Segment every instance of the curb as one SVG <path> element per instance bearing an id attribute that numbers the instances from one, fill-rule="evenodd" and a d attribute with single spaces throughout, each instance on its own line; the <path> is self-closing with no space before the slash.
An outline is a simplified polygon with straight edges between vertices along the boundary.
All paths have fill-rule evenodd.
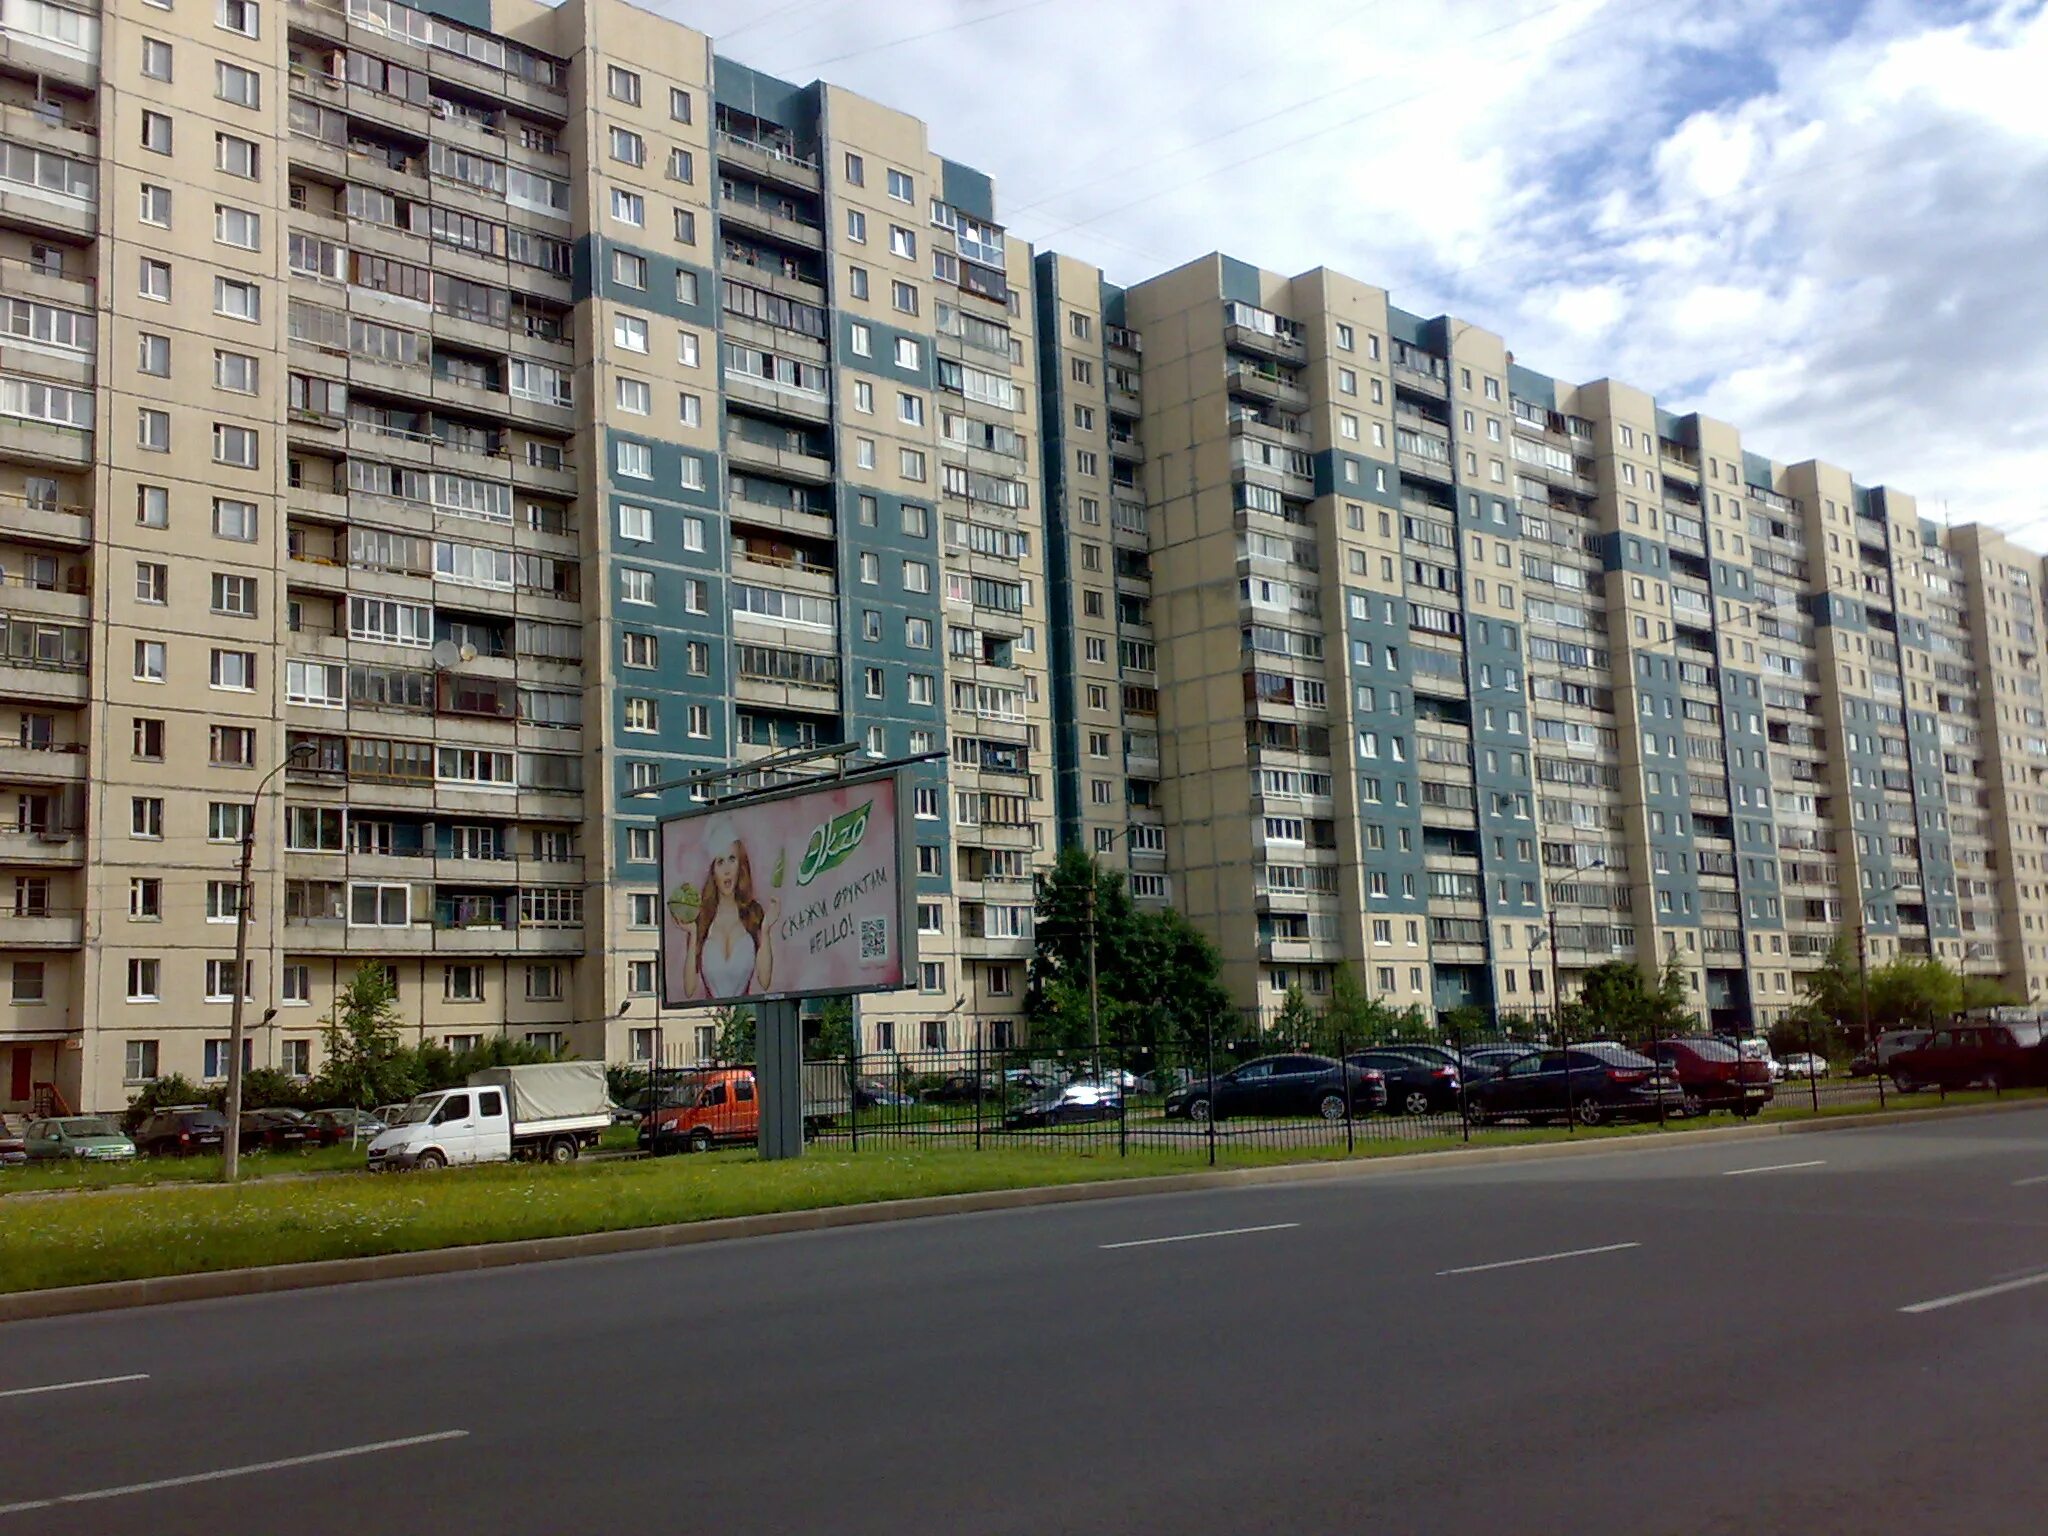
<path id="1" fill-rule="evenodd" d="M 357 1258 L 326 1260 L 109 1282 L 0 1295 L 0 1323 L 414 1277 L 472 1272 L 518 1265 L 936 1217 L 1225 1188 L 1379 1177 L 1481 1165 L 1631 1153 L 1804 1134 L 2043 1109 L 2048 1101 L 2031 1098 L 2012 1102 L 1892 1111 L 1720 1128 L 1671 1136 L 1603 1137 L 1581 1141 L 1463 1149 L 985 1191 L 839 1206 Z"/>

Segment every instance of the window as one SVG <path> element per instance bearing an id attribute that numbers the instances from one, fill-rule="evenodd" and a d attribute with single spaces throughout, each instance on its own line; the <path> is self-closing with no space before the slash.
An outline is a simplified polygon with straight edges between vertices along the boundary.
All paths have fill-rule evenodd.
<path id="1" fill-rule="evenodd" d="M 857 186 L 864 186 L 864 158 L 858 154 L 849 152 L 845 156 L 844 164 L 845 170 L 845 178 L 850 185 Z"/>
<path id="2" fill-rule="evenodd" d="M 152 376 L 166 378 L 170 376 L 171 357 L 170 340 L 167 336 L 144 332 L 138 335 L 138 369 L 141 373 Z"/>
<path id="3" fill-rule="evenodd" d="M 921 344 L 916 338 L 898 337 L 895 346 L 895 362 L 899 368 L 915 371 L 920 369 L 922 361 Z"/>
<path id="4" fill-rule="evenodd" d="M 678 243 L 695 246 L 696 242 L 695 212 L 687 209 L 678 208 L 673 211 L 674 238 Z"/>
<path id="5" fill-rule="evenodd" d="M 849 343 L 851 352 L 855 355 L 865 357 L 872 355 L 872 332 L 866 324 L 855 322 L 849 325 Z"/>
<path id="6" fill-rule="evenodd" d="M 894 200 L 908 204 L 914 203 L 914 185 L 912 177 L 907 173 L 891 168 L 887 174 L 887 186 L 888 196 Z"/>
<path id="7" fill-rule="evenodd" d="M 254 71 L 222 61 L 216 61 L 216 97 L 224 101 L 253 109 L 260 107 L 260 76 Z"/>
<path id="8" fill-rule="evenodd" d="M 261 321 L 260 287 L 255 283 L 216 275 L 214 289 L 214 312 L 224 317 L 253 322 Z"/>
<path id="9" fill-rule="evenodd" d="M 666 172 L 669 179 L 687 184 L 694 183 L 694 155 L 690 150 L 678 147 L 671 149 L 667 163 Z"/>
<path id="10" fill-rule="evenodd" d="M 679 396 L 679 421 L 683 426 L 695 428 L 702 425 L 702 401 L 700 396 L 694 393 L 682 392 Z"/>
<path id="11" fill-rule="evenodd" d="M 233 922 L 239 913 L 239 883 L 233 880 L 211 879 L 206 882 L 205 913 L 207 922 Z"/>
<path id="12" fill-rule="evenodd" d="M 617 65 L 608 65 L 607 84 L 608 94 L 614 99 L 638 106 L 641 100 L 641 79 L 638 73 Z"/>
<path id="13" fill-rule="evenodd" d="M 615 380 L 617 409 L 630 414 L 647 415 L 651 412 L 651 387 L 646 381 L 619 375 Z"/>
<path id="14" fill-rule="evenodd" d="M 644 227 L 645 217 L 645 201 L 643 195 L 620 188 L 613 188 L 611 195 L 611 216 L 613 220 L 635 228 Z"/>
<path id="15" fill-rule="evenodd" d="M 280 999 L 287 1004 L 308 1004 L 311 1000 L 310 965 L 300 964 L 284 964 L 280 969 Z M 286 1042 L 287 1046 L 294 1044 L 303 1045 L 307 1042 Z"/>
<path id="16" fill-rule="evenodd" d="M 145 257 L 140 263 L 139 274 L 139 294 L 142 298 L 168 303 L 171 298 L 171 267 L 169 262 Z"/>
<path id="17" fill-rule="evenodd" d="M 898 312 L 915 316 L 918 312 L 918 302 L 917 291 L 914 285 L 896 280 L 892 285 L 892 306 Z"/>
<path id="18" fill-rule="evenodd" d="M 650 507 L 621 503 L 618 508 L 619 526 L 619 536 L 623 539 L 646 543 L 652 539 L 652 515 Z"/>
<path id="19" fill-rule="evenodd" d="M 620 572 L 620 599 L 621 603 L 650 604 L 654 602 L 653 571 L 628 568 Z"/>
<path id="20" fill-rule="evenodd" d="M 917 252 L 916 236 L 913 231 L 899 226 L 890 225 L 890 248 L 892 255 L 912 260 L 916 260 Z"/>
<path id="21" fill-rule="evenodd" d="M 708 739 L 711 735 L 711 720 L 708 706 L 697 704 L 688 705 L 687 722 L 687 734 L 693 739 Z"/>
<path id="22" fill-rule="evenodd" d="M 238 468 L 253 469 L 258 467 L 258 434 L 252 429 L 216 423 L 213 428 L 213 458 L 216 463 Z"/>
<path id="23" fill-rule="evenodd" d="M 678 269 L 675 279 L 676 287 L 676 297 L 679 304 L 688 307 L 697 307 L 700 303 L 699 277 L 697 273 L 684 269 Z"/>
<path id="24" fill-rule="evenodd" d="M 639 134 L 623 127 L 613 126 L 609 130 L 609 149 L 612 160 L 637 167 L 645 164 L 645 142 Z"/>
<path id="25" fill-rule="evenodd" d="M 124 1044 L 124 1081 L 138 1084 L 159 1077 L 159 1042 L 154 1039 L 127 1039 Z M 130 1000 L 156 1000 L 160 965 L 156 960 L 130 961 Z M 146 981 L 150 990 L 143 992 L 137 990 L 138 981 Z M 151 968 L 146 975 L 138 976 L 137 965 Z"/>
<path id="26" fill-rule="evenodd" d="M 131 755 L 139 761 L 162 761 L 165 754 L 165 722 L 157 717 L 137 716 L 132 719 L 131 744 Z"/>
<path id="27" fill-rule="evenodd" d="M 171 188 L 144 182 L 139 189 L 140 206 L 138 216 L 142 222 L 167 229 L 171 223 L 172 197 Z"/>
<path id="28" fill-rule="evenodd" d="M 131 838 L 157 840 L 163 838 L 164 812 L 164 800 L 160 797 L 137 796 L 131 798 Z"/>
<path id="29" fill-rule="evenodd" d="M 151 921 L 160 920 L 162 915 L 161 895 L 163 882 L 158 877 L 138 877 L 130 879 L 130 920 Z"/>
<path id="30" fill-rule="evenodd" d="M 145 150 L 165 155 L 172 154 L 173 136 L 172 119 L 166 114 L 145 109 L 141 118 L 141 144 Z"/>
<path id="31" fill-rule="evenodd" d="M 636 253 L 614 249 L 612 263 L 614 283 L 637 290 L 644 290 L 646 286 L 646 259 Z"/>
<path id="32" fill-rule="evenodd" d="M 216 724 L 209 727 L 209 759 L 212 766 L 247 768 L 254 765 L 256 734 L 254 728 Z"/>
<path id="33" fill-rule="evenodd" d="M 141 41 L 141 72 L 145 78 L 166 82 L 171 81 L 173 68 L 173 49 L 169 42 L 145 36 Z"/>
<path id="34" fill-rule="evenodd" d="M 18 1004 L 36 1004 L 45 1001 L 45 980 L 44 963 L 40 961 L 15 961 L 12 966 L 11 977 L 11 1000 Z"/>
<path id="35" fill-rule="evenodd" d="M 485 966 L 476 963 L 444 964 L 444 1000 L 452 1002 L 485 1002 Z"/>
<path id="36" fill-rule="evenodd" d="M 205 997 L 207 1001 L 231 1001 L 235 966 L 232 959 L 208 959 L 205 963 Z M 227 1041 L 207 1041 L 207 1054 L 209 1059 L 208 1076 L 222 1075 L 213 1070 L 215 1056 L 225 1060 Z M 253 962 L 247 962 L 242 980 L 245 999 L 251 995 L 250 981 L 253 975 Z M 252 1042 L 245 1037 L 245 1055 Z"/>
<path id="37" fill-rule="evenodd" d="M 847 213 L 848 239 L 854 243 L 865 244 L 867 239 L 865 213 L 857 208 L 848 208 Z"/>
<path id="38" fill-rule="evenodd" d="M 633 996 L 650 996 L 654 994 L 657 977 L 657 962 L 651 959 L 629 960 L 627 967 L 627 993 Z"/>
<path id="39" fill-rule="evenodd" d="M 167 565 L 155 562 L 138 562 L 136 566 L 136 601 L 159 606 L 167 601 Z"/>
<path id="40" fill-rule="evenodd" d="M 166 673 L 166 645 L 163 641 L 136 640 L 134 644 L 134 677 L 137 681 L 164 682 Z"/>
<path id="41" fill-rule="evenodd" d="M 355 882 L 348 886 L 348 922 L 353 927 L 409 927 L 411 922 L 410 909 L 412 886 L 400 883 L 383 884 Z"/>
<path id="42" fill-rule="evenodd" d="M 225 391 L 246 394 L 256 394 L 259 388 L 259 361 L 255 356 L 238 352 L 217 349 L 214 354 L 215 387 Z"/>
<path id="43" fill-rule="evenodd" d="M 670 91 L 670 112 L 672 120 L 687 124 L 692 121 L 692 99 L 689 92 L 681 88 L 672 87 Z"/>
<path id="44" fill-rule="evenodd" d="M 211 653 L 210 687 L 236 691 L 254 691 L 256 659 L 253 652 L 214 648 Z"/>
<path id="45" fill-rule="evenodd" d="M 626 732 L 648 734 L 657 733 L 659 728 L 658 702 L 652 698 L 635 696 L 624 699 L 622 708 L 621 729 Z"/>
<path id="46" fill-rule="evenodd" d="M 218 0 L 216 23 L 218 27 L 253 39 L 259 36 L 259 0 Z"/>
<path id="47" fill-rule="evenodd" d="M 906 448 L 899 448 L 899 471 L 903 478 L 916 482 L 923 482 L 926 478 L 926 456 L 922 451 Z"/>
<path id="48" fill-rule="evenodd" d="M 1338 349 L 1349 352 L 1355 349 L 1355 334 L 1352 326 L 1340 322 L 1336 327 L 1336 336 Z"/>
<path id="49" fill-rule="evenodd" d="M 217 243 L 252 251 L 261 248 L 261 219 L 257 213 L 217 203 L 215 210 L 215 238 Z"/>
<path id="50" fill-rule="evenodd" d="M 626 314 L 619 314 L 614 316 L 614 343 L 619 349 L 645 355 L 649 350 L 647 321 L 642 317 Z"/>
<path id="51" fill-rule="evenodd" d="M 931 589 L 931 567 L 921 561 L 905 560 L 902 564 L 901 574 L 904 590 L 916 593 L 929 593 Z"/>
<path id="52" fill-rule="evenodd" d="M 909 393 L 898 393 L 898 420 L 905 425 L 924 426 L 924 401 L 922 397 Z"/>
<path id="53" fill-rule="evenodd" d="M 233 134 L 216 132 L 216 170 L 244 179 L 257 180 L 260 174 L 259 149 L 255 142 Z"/>
<path id="54" fill-rule="evenodd" d="M 621 478 L 652 479 L 651 445 L 620 439 L 615 445 L 615 471 Z"/>
<path id="55" fill-rule="evenodd" d="M 227 498 L 215 498 L 213 502 L 212 523 L 214 536 L 224 539 L 242 542 L 253 542 L 257 536 L 257 507 L 255 503 L 243 500 Z M 254 596 L 254 585 L 252 580 L 249 593 L 252 604 Z"/>
<path id="56" fill-rule="evenodd" d="M 699 366 L 699 339 L 696 333 L 688 331 L 678 331 L 678 360 L 681 365 L 693 368 Z"/>
<path id="57" fill-rule="evenodd" d="M 138 445 L 143 451 L 158 452 L 168 452 L 170 445 L 170 418 L 168 412 L 152 408 L 139 408 L 138 413 Z"/>

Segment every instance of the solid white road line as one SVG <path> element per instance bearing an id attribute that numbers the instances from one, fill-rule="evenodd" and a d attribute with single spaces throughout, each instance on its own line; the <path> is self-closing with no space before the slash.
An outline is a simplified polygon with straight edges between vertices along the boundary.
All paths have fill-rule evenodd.
<path id="1" fill-rule="evenodd" d="M 1742 1176 L 1825 1166 L 1825 1160 L 1806 1161 L 1733 1170 L 1724 1170 L 1723 1176 Z"/>
<path id="2" fill-rule="evenodd" d="M 1626 1242 L 1451 1269 L 1437 1272 L 1437 1277 L 1470 1274 L 1550 1262 L 1577 1257 L 1603 1254 L 1639 1248 L 1641 1244 L 1637 1242 Z"/>
<path id="3" fill-rule="evenodd" d="M 2048 1182 L 2048 1174 L 2014 1180 L 2012 1187 L 2019 1188 L 2040 1185 Z"/>
<path id="4" fill-rule="evenodd" d="M 147 1373 L 133 1373 L 100 1378 L 86 1379 L 36 1386 L 0 1390 L 0 1399 L 20 1397 L 107 1385 L 119 1384 L 150 1379 Z"/>
<path id="5" fill-rule="evenodd" d="M 1104 1251 L 1184 1242 L 1213 1238 L 1286 1230 L 1298 1227 L 1298 1222 L 1283 1223 L 1201 1232 L 1099 1245 Z"/>
<path id="6" fill-rule="evenodd" d="M 22 1502 L 0 1505 L 0 1516 L 138 1494 L 333 1461 L 462 1438 L 468 1434 L 468 1430 L 455 1429 L 228 1468 Z"/>
<path id="7" fill-rule="evenodd" d="M 1927 1313 L 2048 1283 L 2048 1271 L 2026 1277 L 1900 1307 L 1900 1312 L 1911 1315 Z"/>

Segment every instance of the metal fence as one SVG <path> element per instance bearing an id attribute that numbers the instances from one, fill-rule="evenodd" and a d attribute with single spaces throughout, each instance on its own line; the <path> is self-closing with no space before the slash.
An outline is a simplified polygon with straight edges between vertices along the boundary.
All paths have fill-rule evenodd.
<path id="1" fill-rule="evenodd" d="M 1105 1042 L 1101 1049 L 978 1044 L 965 1050 L 868 1052 L 832 1062 L 833 1092 L 820 1104 L 819 1141 L 854 1150 L 904 1147 L 1068 1149 L 1097 1155 L 1192 1154 L 1216 1163 L 1249 1163 L 1312 1150 L 1338 1154 L 1408 1142 L 1419 1150 L 1543 1126 L 1563 1126 L 1569 1135 L 1621 1122 L 1676 1129 L 1712 1116 L 1800 1115 L 1946 1099 L 1947 1089 L 1930 1088 L 1910 1097 L 1876 1074 L 1851 1075 L 1849 1056 L 1811 1043 L 1820 1071 L 1705 1093 L 1699 1080 L 1660 1072 L 1646 1085 L 1611 1048 L 1624 1043 L 1540 1026 L 1514 1036 L 1457 1032 L 1357 1040 L 1318 1025 L 1305 1039 L 1271 1033 L 1215 1033 L 1195 1042 L 1141 1049 Z M 1553 1069 L 1532 1098 L 1511 1063 L 1533 1052 L 1547 1055 Z"/>

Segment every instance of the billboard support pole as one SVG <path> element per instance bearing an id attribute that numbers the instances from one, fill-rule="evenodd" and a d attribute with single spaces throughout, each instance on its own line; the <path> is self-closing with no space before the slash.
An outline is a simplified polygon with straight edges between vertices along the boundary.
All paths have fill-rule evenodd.
<path id="1" fill-rule="evenodd" d="M 798 1003 L 794 1000 L 776 1000 L 756 1004 L 757 1034 L 756 1087 L 759 1103 L 757 1154 L 762 1161 L 800 1158 L 804 1143 L 803 1127 L 801 1037 Z"/>

